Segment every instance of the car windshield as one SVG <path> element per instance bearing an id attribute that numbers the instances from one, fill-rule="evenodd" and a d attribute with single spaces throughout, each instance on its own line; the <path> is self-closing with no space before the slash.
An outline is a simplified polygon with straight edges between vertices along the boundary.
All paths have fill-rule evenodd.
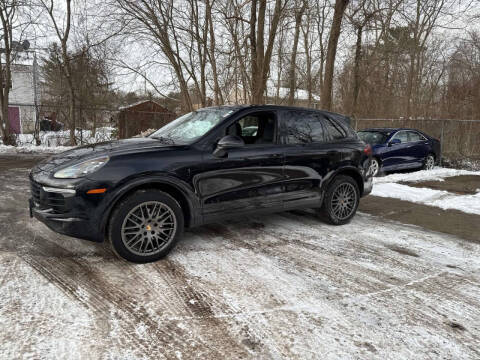
<path id="1" fill-rule="evenodd" d="M 362 140 L 366 143 L 372 145 L 376 145 L 385 143 L 387 138 L 388 134 L 377 131 L 359 131 L 358 134 L 361 140 Z"/>
<path id="2" fill-rule="evenodd" d="M 171 144 L 190 144 L 204 135 L 222 121 L 227 116 L 234 112 L 233 110 L 228 108 L 219 108 L 215 109 L 204 109 L 191 112 L 178 118 L 156 131 L 150 135 L 151 138 L 158 139 Z"/>

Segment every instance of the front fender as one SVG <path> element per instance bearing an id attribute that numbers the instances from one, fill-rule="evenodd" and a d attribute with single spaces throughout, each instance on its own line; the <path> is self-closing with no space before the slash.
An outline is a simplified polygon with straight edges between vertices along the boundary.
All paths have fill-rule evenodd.
<path id="1" fill-rule="evenodd" d="M 191 187 L 184 181 L 176 177 L 169 174 L 143 174 L 131 179 L 123 181 L 115 187 L 106 201 L 106 204 L 103 217 L 101 224 L 101 230 L 104 232 L 113 209 L 124 196 L 138 188 L 145 187 L 145 185 L 162 186 L 162 185 L 172 187 L 182 194 L 188 207 L 188 210 L 191 216 L 190 223 L 190 227 L 201 223 L 201 207 L 197 196 Z"/>

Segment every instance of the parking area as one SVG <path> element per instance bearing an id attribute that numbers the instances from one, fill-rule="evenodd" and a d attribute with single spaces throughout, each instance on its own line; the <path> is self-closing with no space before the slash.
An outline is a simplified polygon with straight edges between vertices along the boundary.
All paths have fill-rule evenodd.
<path id="1" fill-rule="evenodd" d="M 29 196 L 28 170 L 39 158 L 12 156 L 0 156 L 0 358 L 171 358 L 296 358 L 351 359 L 446 358 L 479 359 L 480 353 L 480 216 L 425 199 L 420 203 L 383 196 L 370 196 L 362 200 L 360 211 L 350 224 L 340 227 L 328 226 L 309 211 L 288 212 L 272 215 L 239 218 L 189 230 L 167 259 L 152 264 L 136 265 L 117 259 L 105 244 L 95 244 L 59 235 L 28 216 L 27 200 Z M 461 179 L 412 181 L 408 176 L 391 180 L 399 186 L 440 191 L 462 196 L 476 196 L 476 178 L 465 179 L 458 175 Z"/>

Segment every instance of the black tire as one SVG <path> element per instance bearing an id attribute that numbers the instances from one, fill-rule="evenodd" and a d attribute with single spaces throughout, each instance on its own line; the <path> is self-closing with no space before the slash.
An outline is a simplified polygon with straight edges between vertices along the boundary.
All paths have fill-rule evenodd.
<path id="1" fill-rule="evenodd" d="M 327 189 L 324 197 L 321 209 L 319 211 L 322 218 L 334 225 L 342 225 L 347 223 L 352 219 L 356 212 L 359 204 L 360 194 L 357 182 L 352 177 L 343 175 L 336 176 Z M 338 195 L 344 190 L 348 189 L 348 193 L 352 195 L 352 206 L 348 208 L 348 213 L 344 213 L 345 216 L 340 216 L 338 212 L 338 207 L 334 203 L 338 204 Z M 345 201 L 345 206 L 349 205 L 350 201 Z M 343 207 L 344 202 L 342 201 L 341 207 Z"/>
<path id="2" fill-rule="evenodd" d="M 183 233 L 184 227 L 184 218 L 182 209 L 178 202 L 171 196 L 164 192 L 153 189 L 146 189 L 136 191 L 121 201 L 115 208 L 110 217 L 108 232 L 108 237 L 112 249 L 115 253 L 119 257 L 132 262 L 141 263 L 145 263 L 155 261 L 164 257 L 172 250 L 176 243 Z M 126 226 L 133 223 L 133 219 L 137 219 L 140 213 L 143 219 L 137 220 L 140 225 Z M 165 218 L 165 213 L 170 223 L 164 227 L 165 220 L 161 219 L 161 217 Z M 135 245 L 140 242 L 139 249 L 135 249 Z M 142 246 L 146 243 L 145 247 L 142 254 Z M 136 228 L 133 230 L 126 230 L 130 228 Z M 165 236 L 165 241 L 160 235 Z M 144 211 L 148 215 L 144 217 Z M 127 233 L 130 231 L 136 231 L 133 233 Z M 166 212 L 161 213 L 162 209 Z M 130 241 L 131 245 L 127 246 Z M 155 236 L 155 229 L 157 232 Z"/>
<path id="3" fill-rule="evenodd" d="M 429 153 L 425 158 L 424 161 L 424 165 L 423 163 L 422 169 L 427 170 L 432 170 L 435 165 L 435 156 L 433 153 Z"/>

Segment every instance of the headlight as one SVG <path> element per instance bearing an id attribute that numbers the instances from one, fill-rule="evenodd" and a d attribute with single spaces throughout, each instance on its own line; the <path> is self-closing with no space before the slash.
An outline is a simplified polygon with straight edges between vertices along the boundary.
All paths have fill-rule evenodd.
<path id="1" fill-rule="evenodd" d="M 109 158 L 108 156 L 103 156 L 105 157 L 96 158 L 84 161 L 65 168 L 58 171 L 54 174 L 54 178 L 79 178 L 96 171 L 103 166 L 108 162 Z"/>

